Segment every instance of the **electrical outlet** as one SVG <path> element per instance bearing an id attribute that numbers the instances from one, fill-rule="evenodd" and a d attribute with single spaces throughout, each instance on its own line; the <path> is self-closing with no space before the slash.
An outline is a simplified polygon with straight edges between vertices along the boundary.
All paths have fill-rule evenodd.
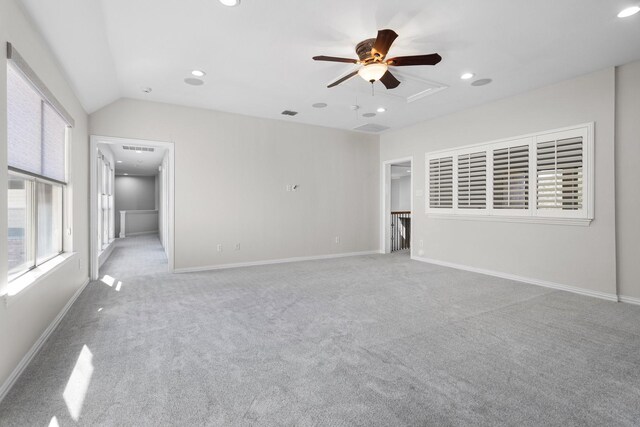
<path id="1" fill-rule="evenodd" d="M 288 184 L 286 186 L 286 190 L 287 192 L 291 192 L 292 190 L 292 185 Z"/>
<path id="2" fill-rule="evenodd" d="M 424 247 L 424 241 L 422 239 L 419 241 L 419 245 L 421 249 L 422 248 Z"/>
<path id="3" fill-rule="evenodd" d="M 78 261 L 78 269 L 81 270 L 82 268 L 82 258 L 79 258 Z"/>
<path id="4" fill-rule="evenodd" d="M 340 238 L 341 237 L 337 236 L 335 238 L 335 243 L 338 244 L 340 243 Z"/>
<path id="5" fill-rule="evenodd" d="M 235 250 L 238 251 L 240 250 L 240 243 L 237 243 L 235 246 Z"/>
<path id="6" fill-rule="evenodd" d="M 222 244 L 218 244 L 217 247 L 217 252 L 222 252 Z"/>

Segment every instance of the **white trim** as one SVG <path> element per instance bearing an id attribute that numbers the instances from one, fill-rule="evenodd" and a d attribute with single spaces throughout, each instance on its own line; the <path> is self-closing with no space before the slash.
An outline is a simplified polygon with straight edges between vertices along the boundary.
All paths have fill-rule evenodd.
<path id="1" fill-rule="evenodd" d="M 574 293 L 616 302 L 618 301 L 618 296 L 614 294 L 580 288 L 548 281 L 520 276 L 511 274 L 453 263 L 421 257 L 416 257 L 412 256 L 411 259 L 418 261 L 441 266 L 451 268 L 492 276 L 515 281 Z"/>
<path id="2" fill-rule="evenodd" d="M 471 215 L 447 214 L 443 213 L 439 214 L 432 213 L 428 213 L 427 216 L 432 219 L 475 221 L 503 222 L 512 223 L 537 223 L 557 225 L 589 226 L 593 219 L 583 218 L 542 217 L 530 216 L 510 216 L 488 215 Z"/>
<path id="3" fill-rule="evenodd" d="M 414 177 L 415 173 L 413 156 L 383 161 L 381 164 L 381 182 L 380 191 L 381 195 L 380 199 L 381 203 L 380 232 L 380 253 L 390 253 L 390 238 L 391 194 L 391 165 L 397 163 L 403 163 L 408 161 L 411 163 L 410 202 L 412 217 L 414 210 Z M 410 248 L 413 248 L 413 232 L 410 237 Z"/>
<path id="4" fill-rule="evenodd" d="M 173 271 L 176 273 L 186 273 L 217 270 L 244 267 L 278 264 L 284 263 L 308 261 L 359 256 L 378 254 L 383 253 L 378 250 L 371 250 L 373 251 L 368 251 L 345 253 L 301 257 L 297 257 L 281 259 L 265 260 L 249 262 L 235 263 L 198 267 L 178 268 Z"/>
<path id="5" fill-rule="evenodd" d="M 640 305 L 640 298 L 624 296 L 623 295 L 619 295 L 618 298 L 619 301 L 623 303 L 626 303 L 636 305 Z"/>
<path id="6" fill-rule="evenodd" d="M 62 309 L 47 328 L 24 356 L 0 388 L 0 403 L 4 399 L 11 388 L 15 383 L 28 365 L 41 348 L 46 341 L 56 328 L 76 300 L 90 282 L 91 281 L 87 278 Z"/>
<path id="7" fill-rule="evenodd" d="M 2 296 L 5 302 L 5 306 L 9 306 L 14 301 L 23 295 L 35 285 L 43 280 L 76 258 L 79 254 L 76 252 L 64 252 L 41 264 L 19 277 L 8 283 L 6 291 Z"/>
<path id="8" fill-rule="evenodd" d="M 94 154 L 97 150 L 98 143 L 112 144 L 126 144 L 138 146 L 151 146 L 160 147 L 166 149 L 168 154 L 168 198 L 168 212 L 166 212 L 168 227 L 168 243 L 165 249 L 168 261 L 168 272 L 174 272 L 174 263 L 175 235 L 174 231 L 175 211 L 175 146 L 174 142 L 157 141 L 126 138 L 90 135 L 90 178 L 89 182 L 90 194 L 90 252 L 89 256 L 90 272 L 90 277 L 93 281 L 98 279 L 99 264 L 98 260 L 97 235 L 97 183 L 96 179 L 97 175 L 96 164 L 93 160 Z"/>

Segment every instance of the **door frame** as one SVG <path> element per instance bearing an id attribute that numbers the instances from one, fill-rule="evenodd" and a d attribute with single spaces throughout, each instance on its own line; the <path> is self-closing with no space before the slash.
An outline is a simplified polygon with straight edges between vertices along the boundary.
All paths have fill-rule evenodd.
<path id="1" fill-rule="evenodd" d="M 414 200 L 414 156 L 408 156 L 406 157 L 381 162 L 381 215 L 380 222 L 381 226 L 380 231 L 380 252 L 387 254 L 391 252 L 391 222 L 390 218 L 391 214 L 391 164 L 410 162 L 411 164 L 410 200 L 411 212 L 411 220 L 413 224 Z M 411 233 L 410 242 L 410 247 L 411 255 L 413 255 L 413 233 Z"/>
<path id="2" fill-rule="evenodd" d="M 98 222 L 97 201 L 98 194 L 97 165 L 95 159 L 97 154 L 99 143 L 111 145 L 122 144 L 137 146 L 151 146 L 166 149 L 169 157 L 168 186 L 165 190 L 165 196 L 168 200 L 168 208 L 166 213 L 166 217 L 168 228 L 167 248 L 165 248 L 167 254 L 168 264 L 168 272 L 172 273 L 174 270 L 174 258 L 175 240 L 174 232 L 175 210 L 175 147 L 173 142 L 157 141 L 128 138 L 110 137 L 95 135 L 90 135 L 89 164 L 89 186 L 90 220 L 89 225 L 90 245 L 89 264 L 91 281 L 99 279 L 99 255 L 97 245 Z"/>

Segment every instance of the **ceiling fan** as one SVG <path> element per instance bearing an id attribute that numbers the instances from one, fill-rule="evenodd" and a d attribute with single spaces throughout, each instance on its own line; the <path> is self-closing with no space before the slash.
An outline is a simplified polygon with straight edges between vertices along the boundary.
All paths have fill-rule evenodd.
<path id="1" fill-rule="evenodd" d="M 393 89 L 399 86 L 401 82 L 388 70 L 388 67 L 424 65 L 436 65 L 442 60 L 441 56 L 437 53 L 422 55 L 394 57 L 390 59 L 385 58 L 392 44 L 398 36 L 396 32 L 390 29 L 378 30 L 377 38 L 364 40 L 357 45 L 355 49 L 359 59 L 355 59 L 324 56 L 316 56 L 312 58 L 317 61 L 324 61 L 359 64 L 363 66 L 351 73 L 328 85 L 328 89 L 334 87 L 358 74 L 365 80 L 373 84 L 376 80 L 382 82 L 387 89 Z"/>

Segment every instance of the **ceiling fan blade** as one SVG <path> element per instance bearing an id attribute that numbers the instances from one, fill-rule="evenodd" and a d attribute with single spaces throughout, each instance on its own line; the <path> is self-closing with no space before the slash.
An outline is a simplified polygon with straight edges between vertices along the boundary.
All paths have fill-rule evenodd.
<path id="1" fill-rule="evenodd" d="M 353 77 L 358 74 L 358 71 L 357 70 L 343 77 L 329 85 L 326 87 L 330 88 L 334 87 L 347 80 Z"/>
<path id="2" fill-rule="evenodd" d="M 399 86 L 401 82 L 390 72 L 388 71 L 380 78 L 380 82 L 382 82 L 387 89 L 393 89 Z"/>
<path id="3" fill-rule="evenodd" d="M 324 56 L 316 56 L 312 59 L 318 61 L 328 61 L 333 62 L 350 63 L 357 64 L 359 61 L 355 59 L 345 58 L 336 57 Z"/>
<path id="4" fill-rule="evenodd" d="M 442 59 L 440 55 L 436 53 L 432 54 L 411 56 L 405 56 L 392 58 L 387 61 L 388 66 L 403 66 L 426 65 L 435 65 L 439 63 Z"/>
<path id="5" fill-rule="evenodd" d="M 373 46 L 372 50 L 372 54 L 377 58 L 382 59 L 386 56 L 392 44 L 398 36 L 396 32 L 390 29 L 378 30 L 378 34 Z"/>

